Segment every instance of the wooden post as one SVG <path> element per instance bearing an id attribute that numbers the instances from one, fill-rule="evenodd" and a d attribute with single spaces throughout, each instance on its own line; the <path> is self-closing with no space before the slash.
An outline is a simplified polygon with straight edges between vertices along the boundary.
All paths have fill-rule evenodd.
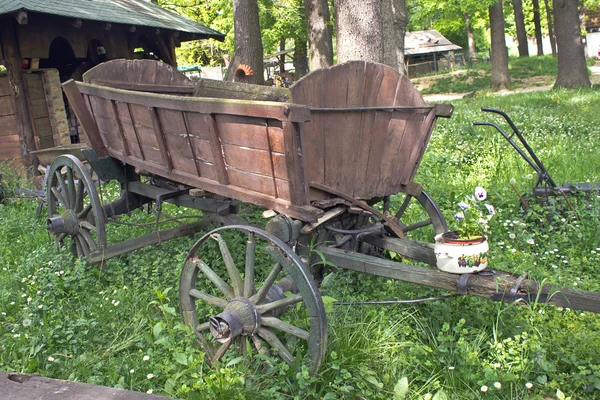
<path id="1" fill-rule="evenodd" d="M 22 60 L 19 51 L 16 33 L 15 21 L 12 19 L 0 19 L 0 38 L 2 38 L 4 60 L 8 71 L 11 86 L 13 87 L 15 111 L 17 118 L 20 123 L 20 137 L 24 141 L 26 154 L 24 158 L 26 166 L 33 166 L 34 175 L 36 173 L 38 164 L 37 157 L 30 155 L 30 151 L 36 149 L 34 133 L 32 124 L 31 113 L 28 105 L 26 88 L 24 84 L 24 78 L 21 69 Z"/>

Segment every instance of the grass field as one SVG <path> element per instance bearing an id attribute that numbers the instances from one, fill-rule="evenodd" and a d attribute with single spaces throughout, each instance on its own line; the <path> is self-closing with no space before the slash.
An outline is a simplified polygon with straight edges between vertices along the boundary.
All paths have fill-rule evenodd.
<path id="1" fill-rule="evenodd" d="M 112 259 L 99 268 L 74 259 L 67 251 L 58 251 L 45 229 L 45 219 L 34 216 L 37 203 L 12 199 L 0 205 L 0 370 L 23 372 L 165 395 L 185 399 L 221 398 L 330 399 L 542 399 L 549 398 L 599 399 L 600 393 L 600 315 L 536 304 L 525 307 L 466 297 L 409 306 L 328 306 L 329 338 L 327 357 L 318 375 L 257 354 L 247 360 L 228 353 L 220 364 L 212 368 L 204 365 L 202 348 L 197 347 L 178 313 L 177 286 L 183 261 L 195 238 L 181 238 Z M 478 110 L 483 106 L 503 109 L 513 118 L 557 182 L 600 182 L 600 112 L 600 90 L 564 90 L 499 97 L 483 96 L 458 101 L 451 120 L 439 120 L 416 178 L 432 196 L 451 222 L 458 202 L 478 185 L 485 187 L 497 213 L 490 226 L 490 261 L 493 268 L 529 274 L 531 278 L 568 287 L 600 292 L 599 262 L 600 246 L 600 196 L 575 194 L 570 199 L 570 208 L 561 197 L 524 211 L 510 182 L 523 195 L 530 193 L 535 179 L 531 170 L 497 133 L 488 128 L 471 126 L 474 121 L 499 120 Z M 347 300 L 411 299 L 446 293 L 428 288 L 342 271 L 326 278 L 321 290 L 328 299 Z M 108 224 L 108 238 L 112 244 L 147 232 L 145 228 Z M 153 219 L 138 210 L 125 220 L 134 223 Z M 166 214 L 187 215 L 189 211 L 168 207 Z"/>

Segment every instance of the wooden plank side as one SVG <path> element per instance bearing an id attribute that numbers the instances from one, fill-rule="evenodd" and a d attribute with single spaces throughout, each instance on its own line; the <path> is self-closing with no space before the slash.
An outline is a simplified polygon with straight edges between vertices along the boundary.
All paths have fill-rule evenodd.
<path id="1" fill-rule="evenodd" d="M 153 128 L 158 146 L 159 151 L 162 159 L 162 164 L 166 169 L 167 171 L 171 171 L 173 167 L 170 157 L 169 150 L 164 135 L 163 128 L 163 121 L 161 121 L 156 108 L 150 108 L 150 114 Z M 164 123 L 168 125 L 171 121 L 167 119 Z"/>
<path id="2" fill-rule="evenodd" d="M 134 121 L 138 139 L 142 145 L 156 148 L 158 151 L 159 145 L 155 133 L 152 115 L 153 112 L 151 108 L 134 104 L 130 104 L 130 108 L 132 117 L 132 121 Z"/>
<path id="3" fill-rule="evenodd" d="M 324 165 L 324 184 L 337 190 L 345 192 L 345 188 L 341 187 L 344 172 L 341 167 L 342 167 L 344 155 L 341 150 L 344 148 L 344 141 L 347 135 L 353 133 L 346 130 L 346 112 L 332 112 L 323 114 L 323 130 L 321 133 L 324 137 L 325 144 Z M 346 108 L 348 99 L 349 73 L 349 64 L 345 63 L 334 69 L 329 69 L 325 71 L 325 89 L 327 94 L 324 98 L 324 102 L 323 107 L 330 108 Z"/>
<path id="4" fill-rule="evenodd" d="M 225 158 L 225 162 L 228 167 L 233 167 L 237 169 L 262 175 L 273 178 L 273 170 L 274 170 L 269 151 L 231 145 L 223 142 L 223 150 Z M 279 177 L 282 178 L 287 178 L 287 174 Z"/>
<path id="5" fill-rule="evenodd" d="M 198 138 L 194 136 L 191 136 L 190 139 L 196 158 L 201 161 L 210 163 L 214 163 L 214 161 L 211 144 L 209 140 L 205 139 Z"/>
<path id="6" fill-rule="evenodd" d="M 112 115 L 115 121 L 116 127 L 116 132 L 118 137 L 121 144 L 122 151 L 123 155 L 127 156 L 131 154 L 130 148 L 126 138 L 125 135 L 122 124 L 117 107 L 116 102 L 112 101 L 110 103 L 111 107 Z"/>
<path id="7" fill-rule="evenodd" d="M 372 111 L 363 113 L 359 134 L 359 140 L 360 146 L 358 149 L 357 160 L 354 171 L 355 175 L 355 187 L 353 197 L 358 198 L 364 198 L 366 193 L 368 197 L 373 197 L 368 195 L 368 189 L 365 185 L 368 178 L 368 171 L 369 157 L 371 153 L 372 138 L 373 127 L 375 119 L 375 112 Z M 383 72 L 384 66 L 379 64 L 375 64 L 367 63 L 365 69 L 365 84 L 362 103 L 364 107 L 373 107 L 377 105 L 377 98 L 384 76 Z"/>
<path id="8" fill-rule="evenodd" d="M 16 147 L 6 147 L 2 146 L 1 148 L 0 146 L 0 160 L 11 159 L 17 159 L 22 157 L 23 151 L 21 147 L 20 146 Z"/>
<path id="9" fill-rule="evenodd" d="M 12 94 L 10 87 L 9 80 L 8 76 L 0 76 L 0 97 L 5 96 L 11 96 Z"/>
<path id="10" fill-rule="evenodd" d="M 104 145 L 103 145 L 101 136 L 97 126 L 93 119 L 93 118 L 88 109 L 85 101 L 78 89 L 76 82 L 74 80 L 70 80 L 62 85 L 63 90 L 68 99 L 70 107 L 76 115 L 93 147 L 101 157 L 106 155 L 106 150 Z"/>
<path id="11" fill-rule="evenodd" d="M 356 197 L 365 198 L 375 197 L 382 194 L 377 193 L 379 181 L 379 173 L 381 166 L 381 157 L 384 152 L 387 142 L 388 128 L 392 113 L 384 111 L 375 113 L 374 121 L 370 127 L 371 133 L 371 145 L 369 151 L 369 156 L 364 190 Z M 390 68 L 383 68 L 383 79 L 377 97 L 377 105 L 384 106 L 389 106 L 394 104 L 394 100 L 398 89 L 398 72 Z"/>
<path id="12" fill-rule="evenodd" d="M 268 150 L 269 146 L 266 127 L 268 122 L 263 118 L 256 118 L 243 116 L 221 115 L 216 115 L 215 118 L 218 124 L 221 142 L 238 146 L 264 150 Z"/>
<path id="13" fill-rule="evenodd" d="M 305 168 L 305 164 L 303 154 L 301 135 L 301 127 L 299 123 L 283 122 L 283 128 L 285 151 L 285 160 L 290 183 L 289 185 L 290 199 L 293 205 L 306 205 L 309 203 L 308 192 L 308 180 Z"/>
<path id="14" fill-rule="evenodd" d="M 340 190 L 345 193 L 354 194 L 356 177 L 354 172 L 359 160 L 360 149 L 362 146 L 360 128 L 362 125 L 363 112 L 346 112 L 345 124 L 342 129 L 346 134 L 341 149 L 343 156 L 341 166 L 341 179 Z M 366 62 L 353 62 L 349 64 L 348 77 L 348 82 L 347 107 L 361 107 L 364 98 L 365 84 L 365 74 Z"/>
<path id="15" fill-rule="evenodd" d="M 210 139 L 211 151 L 216 170 L 218 181 L 220 184 L 227 185 L 229 184 L 228 172 L 226 168 L 223 153 L 221 142 L 219 136 L 219 128 L 215 116 L 206 114 L 204 117 L 208 135 Z"/>
<path id="16" fill-rule="evenodd" d="M 205 114 L 217 114 L 240 115 L 253 117 L 278 119 L 282 121 L 303 122 L 310 120 L 310 112 L 308 108 L 297 104 L 255 101 L 201 98 L 174 96 L 150 93 L 136 92 L 91 85 L 83 83 L 78 83 L 78 87 L 81 93 L 100 97 L 110 100 L 120 101 L 145 107 L 153 107 Z"/>
<path id="17" fill-rule="evenodd" d="M 305 156 L 305 161 L 307 169 L 308 179 L 315 182 L 324 183 L 325 175 L 325 136 L 323 132 L 323 123 L 324 115 L 321 113 L 312 113 L 310 121 L 305 123 L 303 129 L 304 134 Z M 325 70 L 317 70 L 312 72 L 301 80 L 291 88 L 293 101 L 296 103 L 306 105 L 312 108 L 319 108 L 324 106 L 325 90 Z"/>
<path id="18" fill-rule="evenodd" d="M 13 115 L 0 116 L 0 136 L 15 135 L 19 135 L 19 124 L 17 120 L 16 115 L 12 114 Z"/>
<path id="19" fill-rule="evenodd" d="M 34 120 L 34 122 L 36 130 L 38 137 L 52 136 L 53 132 L 52 133 L 52 128 L 50 124 L 50 120 L 48 116 L 43 118 L 38 118 Z"/>
<path id="20" fill-rule="evenodd" d="M 405 137 L 405 129 L 407 125 L 407 119 L 415 112 L 420 112 L 417 110 L 408 112 L 400 111 L 391 112 L 391 118 L 388 124 L 386 141 L 383 154 L 382 154 L 377 182 L 376 195 L 383 196 L 396 193 L 391 193 L 394 181 L 398 179 L 397 175 L 405 168 L 405 161 L 400 149 Z M 410 106 L 414 105 L 415 97 L 416 92 L 407 78 L 400 77 L 395 97 L 391 105 L 398 106 Z"/>
<path id="21" fill-rule="evenodd" d="M 285 152 L 283 133 L 282 125 L 281 121 L 270 119 L 272 120 L 267 120 L 268 130 L 268 139 L 270 148 L 272 152 L 283 153 Z"/>
<path id="22" fill-rule="evenodd" d="M 12 134 L 0 137 L 0 147 L 4 148 L 15 147 L 19 147 L 21 146 L 21 142 L 18 134 Z"/>
<path id="23" fill-rule="evenodd" d="M 228 170 L 228 174 L 230 181 L 230 185 L 252 190 L 274 197 L 278 194 L 278 198 L 289 200 L 290 193 L 288 188 L 287 192 L 286 190 L 285 180 L 277 180 L 278 184 L 277 185 L 278 189 L 282 189 L 282 193 L 276 193 L 273 178 L 268 176 L 257 174 L 247 171 L 240 170 L 230 167 Z"/>
<path id="24" fill-rule="evenodd" d="M 436 120 L 435 109 L 428 112 L 418 126 L 418 128 L 407 128 L 407 132 L 414 132 L 416 138 L 413 145 L 409 149 L 406 159 L 406 166 L 402 175 L 402 180 L 400 183 L 404 185 L 408 184 L 414 177 L 420 164 L 430 138 Z"/>
<path id="25" fill-rule="evenodd" d="M 113 102 L 115 105 L 117 111 L 118 119 L 120 122 L 123 134 L 125 138 L 127 148 L 129 149 L 129 154 L 140 159 L 143 159 L 143 155 L 139 144 L 137 138 L 134 128 L 134 124 L 131 117 L 128 104 L 121 102 Z"/>
<path id="26" fill-rule="evenodd" d="M 183 113 L 170 110 L 157 109 L 160 120 L 166 122 L 162 126 L 164 133 L 164 137 L 169 153 L 173 169 L 181 170 L 187 173 L 194 173 L 200 176 L 200 172 L 199 163 L 194 154 L 190 144 L 190 140 L 186 131 L 186 125 L 184 119 Z"/>
<path id="27" fill-rule="evenodd" d="M 191 136 L 200 138 L 210 140 L 209 130 L 206 124 L 205 115 L 206 114 L 202 114 L 193 112 L 184 112 L 185 118 L 187 122 L 188 131 Z"/>
<path id="28" fill-rule="evenodd" d="M 0 97 L 0 117 L 4 116 L 13 115 L 15 114 L 14 104 L 12 96 L 4 96 Z"/>

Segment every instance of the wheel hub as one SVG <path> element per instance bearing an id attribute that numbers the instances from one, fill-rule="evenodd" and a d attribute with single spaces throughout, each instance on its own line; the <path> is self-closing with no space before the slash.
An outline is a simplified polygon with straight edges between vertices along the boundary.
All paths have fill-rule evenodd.
<path id="1" fill-rule="evenodd" d="M 260 314 L 252 302 L 244 298 L 235 298 L 228 303 L 223 312 L 215 316 L 209 318 L 210 327 L 210 331 L 213 336 L 218 342 L 223 343 L 227 342 L 241 335 L 248 336 L 255 334 L 260 325 Z"/>
<path id="2" fill-rule="evenodd" d="M 47 227 L 50 233 L 54 235 L 65 233 L 69 235 L 76 235 L 79 231 L 79 221 L 76 216 L 74 212 L 70 210 L 66 210 L 62 215 L 53 217 L 47 219 Z"/>

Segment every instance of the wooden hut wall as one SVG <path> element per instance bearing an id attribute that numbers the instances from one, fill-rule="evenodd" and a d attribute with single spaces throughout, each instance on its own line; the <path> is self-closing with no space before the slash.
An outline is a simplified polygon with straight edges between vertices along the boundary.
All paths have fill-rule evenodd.
<path id="1" fill-rule="evenodd" d="M 9 82 L 9 78 L 7 74 L 0 74 L 0 161 L 7 160 L 10 162 L 16 162 L 20 161 L 23 152 L 20 137 L 19 122 L 16 115 L 12 93 Z"/>

